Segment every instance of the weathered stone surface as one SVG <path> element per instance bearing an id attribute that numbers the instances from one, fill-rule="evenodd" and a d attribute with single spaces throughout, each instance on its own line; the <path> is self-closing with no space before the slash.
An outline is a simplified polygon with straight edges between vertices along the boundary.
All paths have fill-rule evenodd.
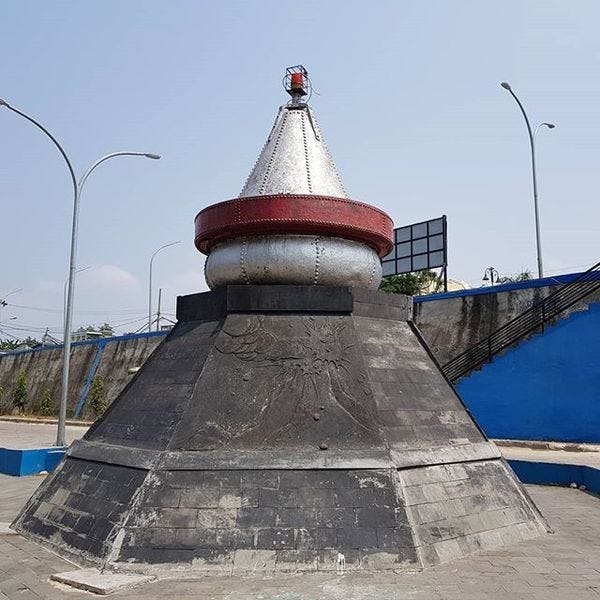
<path id="1" fill-rule="evenodd" d="M 280 571 L 337 570 L 337 555 L 343 553 L 347 570 L 400 570 L 431 565 L 487 548 L 531 537 L 543 532 L 543 520 L 498 453 L 470 417 L 407 318 L 411 306 L 407 298 L 347 288 L 233 286 L 227 289 L 179 299 L 177 326 L 98 423 L 71 450 L 59 469 L 39 489 L 13 524 L 20 532 L 83 564 L 110 565 L 141 571 L 185 565 L 189 570 L 230 574 Z"/>
<path id="2" fill-rule="evenodd" d="M 81 589 L 101 595 L 106 595 L 132 588 L 152 580 L 152 577 L 132 574 L 113 573 L 108 571 L 101 572 L 96 569 L 86 569 L 82 570 L 72 571 L 51 575 L 52 580 L 68 585 L 75 588 Z"/>

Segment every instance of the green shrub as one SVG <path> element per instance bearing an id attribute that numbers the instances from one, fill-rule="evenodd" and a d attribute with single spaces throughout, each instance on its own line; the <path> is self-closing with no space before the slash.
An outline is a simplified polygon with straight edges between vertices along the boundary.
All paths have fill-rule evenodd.
<path id="1" fill-rule="evenodd" d="M 90 405 L 96 416 L 100 416 L 107 409 L 107 394 L 104 385 L 104 380 L 100 377 L 95 377 L 92 382 L 88 396 L 88 398 Z"/>
<path id="2" fill-rule="evenodd" d="M 41 397 L 40 406 L 39 410 L 42 415 L 47 415 L 52 413 L 54 406 L 52 395 L 50 389 L 46 388 L 43 392 Z"/>
<path id="3" fill-rule="evenodd" d="M 25 370 L 21 369 L 18 373 L 15 386 L 12 397 L 13 404 L 17 409 L 19 413 L 23 411 L 28 398 L 27 382 L 27 378 Z"/>

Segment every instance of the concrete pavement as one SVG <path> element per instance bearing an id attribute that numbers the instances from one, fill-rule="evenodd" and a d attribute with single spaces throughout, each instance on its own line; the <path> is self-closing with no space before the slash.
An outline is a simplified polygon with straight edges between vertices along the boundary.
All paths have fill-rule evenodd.
<path id="1" fill-rule="evenodd" d="M 600 498 L 578 490 L 536 486 L 527 487 L 556 533 L 500 550 L 492 551 L 416 573 L 390 574 L 378 573 L 318 574 L 290 575 L 261 578 L 202 577 L 193 580 L 184 572 L 175 572 L 171 578 L 147 584 L 133 590 L 114 594 L 114 598 L 238 600 L 534 600 L 600 600 Z M 94 597 L 87 593 L 74 590 L 48 581 L 50 574 L 74 570 L 73 565 L 17 535 L 0 535 L 0 599 L 52 600 L 62 598 L 80 599 Z M 39 477 L 15 478 L 0 475 L 0 503 L 4 520 L 16 515 L 20 506 L 43 478 Z"/>
<path id="2" fill-rule="evenodd" d="M 48 423 L 40 422 L 38 423 L 0 420 L 0 447 L 19 449 L 49 447 L 54 445 L 56 441 L 57 431 L 57 425 L 54 423 Z M 65 437 L 68 444 L 83 436 L 87 430 L 89 426 L 67 425 Z"/>

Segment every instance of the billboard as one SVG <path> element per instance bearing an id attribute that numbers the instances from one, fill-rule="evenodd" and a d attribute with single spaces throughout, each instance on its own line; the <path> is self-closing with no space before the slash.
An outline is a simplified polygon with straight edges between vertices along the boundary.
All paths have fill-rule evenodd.
<path id="1" fill-rule="evenodd" d="M 382 259 L 383 276 L 395 275 L 404 273 L 437 268 L 441 267 L 445 269 L 447 265 L 447 224 L 446 215 L 438 218 L 409 225 L 394 229 L 394 247 L 390 253 Z"/>

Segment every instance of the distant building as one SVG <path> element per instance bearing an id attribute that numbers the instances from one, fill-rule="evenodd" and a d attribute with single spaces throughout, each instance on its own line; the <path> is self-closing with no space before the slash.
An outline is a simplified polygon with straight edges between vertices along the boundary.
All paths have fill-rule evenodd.
<path id="1" fill-rule="evenodd" d="M 80 328 L 77 332 L 72 332 L 71 337 L 71 342 L 78 342 L 110 337 L 114 335 L 112 328 L 107 327 L 105 328 L 101 328 L 98 330 L 90 328 Z"/>

